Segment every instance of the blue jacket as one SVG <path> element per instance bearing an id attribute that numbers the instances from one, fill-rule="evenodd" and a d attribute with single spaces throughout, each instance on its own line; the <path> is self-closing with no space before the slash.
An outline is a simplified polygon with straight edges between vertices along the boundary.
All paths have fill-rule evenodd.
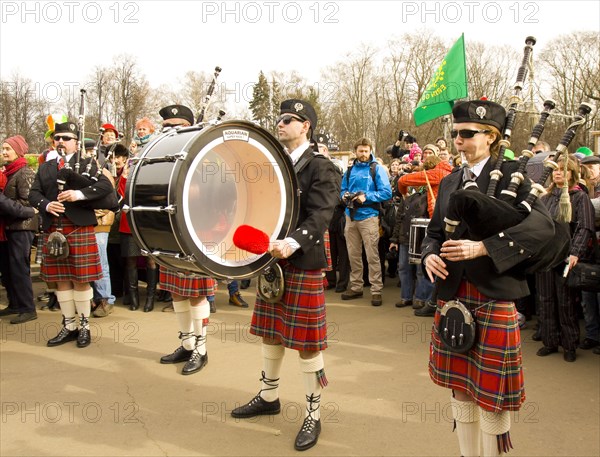
<path id="1" fill-rule="evenodd" d="M 354 193 L 360 191 L 364 192 L 366 197 L 365 203 L 361 206 L 356 206 L 357 210 L 354 214 L 354 220 L 362 220 L 379 215 L 378 205 L 370 206 L 369 205 L 383 202 L 392 199 L 392 189 L 386 172 L 382 166 L 378 164 L 376 170 L 376 186 L 371 177 L 370 168 L 370 163 L 376 161 L 372 153 L 368 162 L 361 162 L 355 161 L 353 166 L 343 176 L 341 186 L 341 197 L 347 192 Z M 345 213 L 350 217 L 350 210 L 346 208 Z M 348 180 L 347 174 L 350 170 L 351 175 Z"/>

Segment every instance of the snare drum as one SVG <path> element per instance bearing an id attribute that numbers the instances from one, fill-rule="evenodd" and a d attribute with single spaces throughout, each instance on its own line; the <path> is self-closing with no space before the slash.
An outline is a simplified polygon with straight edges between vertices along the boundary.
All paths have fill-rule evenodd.
<path id="1" fill-rule="evenodd" d="M 233 234 L 240 225 L 250 225 L 268 234 L 271 240 L 284 239 L 297 224 L 299 208 L 298 184 L 291 160 L 280 144 L 269 132 L 249 122 L 234 120 L 214 125 L 204 125 L 168 130 L 146 146 L 131 172 L 127 182 L 125 211 L 135 240 L 146 255 L 150 255 L 160 264 L 172 270 L 220 278 L 242 279 L 254 276 L 275 261 L 269 254 L 256 255 L 236 248 L 233 243 Z"/>
<path id="2" fill-rule="evenodd" d="M 426 218 L 412 218 L 409 235 L 409 248 L 408 253 L 409 263 L 414 264 L 421 264 L 421 245 L 426 233 L 426 230 L 430 220 Z"/>

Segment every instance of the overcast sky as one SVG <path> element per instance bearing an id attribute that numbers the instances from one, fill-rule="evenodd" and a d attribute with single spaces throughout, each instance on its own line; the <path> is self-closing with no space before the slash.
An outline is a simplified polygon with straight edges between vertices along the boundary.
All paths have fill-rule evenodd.
<path id="1" fill-rule="evenodd" d="M 442 36 L 448 46 L 464 32 L 466 41 L 480 41 L 492 44 L 507 44 L 521 51 L 527 35 L 535 35 L 538 49 L 558 34 L 581 30 L 600 32 L 600 4 L 599 0 L 579 1 L 316 1 L 114 1 L 1 1 L 0 39 L 0 76 L 8 79 L 15 71 L 39 84 L 40 88 L 82 82 L 96 65 L 110 64 L 116 54 L 129 54 L 134 56 L 153 87 L 177 81 L 188 71 L 212 72 L 216 65 L 223 67 L 219 82 L 231 91 L 255 83 L 259 71 L 296 71 L 310 82 L 318 83 L 323 69 L 364 43 L 382 48 L 387 41 L 404 33 L 418 33 L 427 27 Z"/>

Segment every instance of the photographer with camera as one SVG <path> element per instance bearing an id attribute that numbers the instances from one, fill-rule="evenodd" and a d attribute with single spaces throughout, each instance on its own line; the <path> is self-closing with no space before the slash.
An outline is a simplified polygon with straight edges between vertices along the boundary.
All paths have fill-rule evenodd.
<path id="1" fill-rule="evenodd" d="M 410 134 L 410 133 L 403 130 L 400 130 L 398 138 L 392 147 L 390 152 L 392 159 L 401 158 L 405 155 L 409 154 L 413 145 L 417 143 L 417 139 Z M 404 142 L 404 148 L 401 148 L 402 142 Z"/>
<path id="2" fill-rule="evenodd" d="M 341 295 L 343 301 L 363 297 L 363 274 L 362 251 L 363 243 L 367 258 L 372 300 L 371 305 L 379 307 L 382 303 L 381 293 L 383 286 L 381 264 L 378 250 L 379 236 L 379 215 L 381 203 L 392 198 L 392 192 L 388 176 L 385 168 L 377 163 L 372 152 L 372 142 L 366 138 L 361 138 L 354 146 L 356 158 L 353 166 L 349 167 L 342 179 L 341 192 L 341 197 L 346 207 L 346 225 L 344 233 L 346 238 L 351 271 L 349 289 Z"/>

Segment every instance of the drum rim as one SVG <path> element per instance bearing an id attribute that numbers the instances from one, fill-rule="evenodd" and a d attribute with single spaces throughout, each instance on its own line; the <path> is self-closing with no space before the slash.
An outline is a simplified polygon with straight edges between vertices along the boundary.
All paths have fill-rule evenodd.
<path id="1" fill-rule="evenodd" d="M 281 226 L 277 235 L 278 239 L 287 237 L 296 226 L 300 210 L 300 201 L 299 184 L 291 159 L 277 139 L 270 132 L 251 122 L 243 120 L 230 120 L 197 127 L 188 127 L 184 129 L 171 129 L 163 133 L 145 147 L 139 159 L 146 157 L 162 141 L 178 134 L 193 133 L 181 148 L 180 152 L 197 155 L 214 140 L 203 136 L 212 132 L 218 136 L 227 128 L 241 128 L 252 132 L 261 139 L 261 143 L 279 165 L 286 203 Z M 243 279 L 253 277 L 278 260 L 267 254 L 260 255 L 253 261 L 245 265 L 228 266 L 214 261 L 200 251 L 196 243 L 191 243 L 192 249 L 188 249 L 187 244 L 192 236 L 176 229 L 185 224 L 184 211 L 190 211 L 185 209 L 168 215 L 172 237 L 180 249 L 180 253 L 186 256 L 193 254 L 194 260 L 187 260 L 183 258 L 160 258 L 152 252 L 170 254 L 170 252 L 151 248 L 141 233 L 134 214 L 128 218 L 131 230 L 140 248 L 162 265 L 170 269 L 183 270 L 197 275 L 231 279 Z M 171 168 L 167 192 L 167 204 L 175 204 L 183 193 L 183 184 L 179 186 L 174 178 L 184 172 L 182 183 L 187 179 L 190 162 L 177 161 Z M 133 206 L 134 194 L 129 190 L 139 174 L 141 159 L 133 169 L 128 178 L 126 200 L 129 206 Z M 201 137 L 208 141 L 197 151 L 190 151 L 196 141 L 202 141 Z M 201 255 L 198 259 L 197 252 Z"/>

